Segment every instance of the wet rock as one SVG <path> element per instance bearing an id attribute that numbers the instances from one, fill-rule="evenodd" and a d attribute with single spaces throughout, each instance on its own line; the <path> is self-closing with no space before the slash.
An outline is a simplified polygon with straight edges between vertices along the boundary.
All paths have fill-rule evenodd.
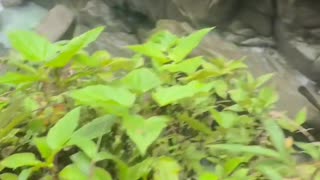
<path id="1" fill-rule="evenodd" d="M 125 32 L 129 32 L 131 31 L 129 27 L 125 25 L 122 21 L 118 19 L 113 10 L 105 3 L 101 0 L 89 0 L 85 5 L 84 7 L 80 9 L 78 14 L 79 24 L 82 24 L 91 28 L 101 25 L 106 26 L 107 30 L 110 32 L 119 32 L 117 31 Z"/>
<path id="2" fill-rule="evenodd" d="M 318 83 L 320 82 L 320 69 L 314 65 L 316 59 L 319 55 L 319 45 L 314 45 L 305 43 L 304 38 L 299 36 L 293 32 L 289 31 L 289 27 L 284 23 L 277 21 L 275 29 L 275 34 L 278 48 L 287 60 L 290 65 L 297 69 L 302 73 L 312 80 Z"/>
<path id="3" fill-rule="evenodd" d="M 172 18 L 172 19 L 185 20 L 192 23 L 197 24 L 209 23 L 212 24 L 224 24 L 230 22 L 229 20 L 234 16 L 237 11 L 236 10 L 239 6 L 241 2 L 238 0 L 203 0 L 195 2 L 194 0 L 156 0 L 127 0 L 117 1 L 113 0 L 110 4 L 121 6 L 125 4 L 133 10 L 147 15 L 154 20 Z"/>
<path id="4" fill-rule="evenodd" d="M 256 37 L 258 35 L 254 30 L 250 28 L 242 22 L 238 20 L 236 20 L 232 22 L 228 27 L 228 31 L 233 32 L 231 33 L 238 35 L 246 37 L 244 38 L 249 38 Z"/>
<path id="5" fill-rule="evenodd" d="M 252 10 L 248 9 L 244 8 L 246 9 L 242 9 L 238 16 L 239 19 L 257 32 L 261 35 L 266 36 L 270 36 L 272 33 L 272 17 L 270 16 L 265 15 L 257 11 Z"/>
<path id="6" fill-rule="evenodd" d="M 71 10 L 66 7 L 62 5 L 56 5 L 55 7 L 50 10 L 48 14 L 37 27 L 36 29 L 37 33 L 47 38 L 51 41 L 54 42 L 63 39 L 70 39 L 73 35 L 74 25 L 75 21 L 75 17 Z"/>
<path id="7" fill-rule="evenodd" d="M 270 47 L 274 48 L 275 47 L 275 43 L 272 38 L 268 37 L 270 38 L 264 37 L 256 37 L 248 39 L 247 39 L 238 43 L 235 43 L 241 46 L 245 46 L 260 47 Z"/>
<path id="8" fill-rule="evenodd" d="M 269 85 L 273 86 L 278 91 L 280 98 L 276 106 L 277 110 L 287 111 L 287 114 L 291 117 L 295 117 L 296 113 L 304 107 L 306 107 L 308 111 L 308 123 L 312 124 L 315 127 L 319 127 L 320 123 L 320 114 L 318 109 L 311 103 L 298 90 L 299 87 L 308 85 L 309 80 L 300 73 L 289 66 L 281 55 L 280 55 L 274 50 L 266 50 L 262 48 L 249 48 L 241 49 L 234 45 L 224 40 L 215 33 L 210 33 L 194 52 L 193 55 L 200 55 L 212 57 L 223 57 L 227 59 L 240 59 L 246 56 L 246 62 L 249 68 L 249 70 L 256 77 L 269 73 L 275 73 L 275 76 Z M 183 35 L 193 32 L 193 29 L 185 23 L 180 23 L 176 21 L 171 21 L 168 20 L 159 22 L 156 29 L 160 30 L 167 29 L 176 34 Z M 319 100 L 320 95 L 315 95 L 315 99 Z"/>
<path id="9" fill-rule="evenodd" d="M 1 4 L 5 7 L 9 7 L 18 6 L 22 4 L 23 4 L 24 0 L 0 0 Z"/>
<path id="10" fill-rule="evenodd" d="M 99 36 L 98 40 L 91 44 L 88 50 L 91 52 L 98 50 L 106 50 L 112 55 L 116 57 L 131 57 L 133 54 L 133 52 L 129 50 L 125 47 L 131 45 L 138 44 L 138 42 L 137 38 L 133 35 L 127 33 L 121 32 L 104 32 Z"/>
<path id="11" fill-rule="evenodd" d="M 9 42 L 6 35 L 9 31 L 16 30 L 29 30 L 34 29 L 39 23 L 40 25 L 41 20 L 47 15 L 48 11 L 40 6 L 32 2 L 29 2 L 22 6 L 17 6 L 6 8 L 1 11 L 0 12 L 0 20 L 1 24 L 0 31 L 0 43 L 3 43 L 5 47 L 10 47 Z"/>

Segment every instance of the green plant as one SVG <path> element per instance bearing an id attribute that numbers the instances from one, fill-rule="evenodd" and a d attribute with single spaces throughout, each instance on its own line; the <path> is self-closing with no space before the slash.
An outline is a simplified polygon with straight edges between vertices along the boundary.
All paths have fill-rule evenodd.
<path id="1" fill-rule="evenodd" d="M 128 47 L 137 53 L 131 58 L 112 57 L 107 51 L 98 51 L 90 55 L 83 49 L 96 39 L 103 29 L 99 27 L 69 41 L 58 42 L 53 44 L 31 32 L 20 31 L 11 33 L 9 37 L 13 46 L 19 53 L 12 53 L 6 61 L 9 71 L 0 78 L 1 89 L 0 136 L 0 146 L 3 150 L 0 163 L 1 179 L 113 179 L 128 180 L 151 179 L 159 180 L 192 179 L 210 180 L 219 179 L 235 180 L 242 179 L 277 179 L 297 177 L 310 177 L 317 167 L 313 165 L 304 165 L 310 169 L 309 173 L 292 170 L 301 167 L 291 156 L 297 151 L 292 148 L 291 138 L 287 139 L 280 127 L 295 132 L 305 120 L 305 110 L 300 111 L 294 121 L 272 110 L 278 98 L 276 93 L 264 85 L 273 75 L 265 75 L 256 79 L 246 70 L 246 66 L 241 60 L 231 61 L 220 59 L 210 59 L 200 56 L 194 57 L 190 55 L 192 51 L 212 29 L 203 29 L 181 38 L 166 31 L 159 32 L 150 37 L 146 43 Z M 296 143 L 316 160 L 320 149 L 313 144 Z"/>

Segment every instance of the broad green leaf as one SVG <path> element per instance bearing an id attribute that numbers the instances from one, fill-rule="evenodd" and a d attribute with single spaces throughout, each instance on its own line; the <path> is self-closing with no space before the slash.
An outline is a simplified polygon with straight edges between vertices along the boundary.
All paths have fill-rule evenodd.
<path id="1" fill-rule="evenodd" d="M 214 145 L 209 145 L 208 147 L 212 150 L 224 150 L 229 151 L 235 153 L 247 153 L 258 156 L 265 156 L 275 158 L 280 160 L 282 156 L 275 151 L 270 149 L 259 146 L 255 146 L 255 145 L 250 146 L 238 144 L 216 144 Z"/>
<path id="2" fill-rule="evenodd" d="M 194 49 L 199 45 L 201 41 L 213 28 L 206 28 L 201 30 L 200 30 L 193 33 L 186 37 L 179 39 L 177 45 L 169 51 L 169 57 L 175 61 L 178 62 L 182 60 L 188 56 L 192 51 Z"/>
<path id="3" fill-rule="evenodd" d="M 105 65 L 106 63 L 110 63 L 111 61 L 111 55 L 106 51 L 96 51 L 91 57 L 90 59 L 89 66 L 94 67 Z"/>
<path id="4" fill-rule="evenodd" d="M 83 153 L 82 152 L 78 152 L 78 153 L 73 154 L 70 158 L 72 161 L 81 171 L 82 172 L 87 176 L 89 175 L 91 170 L 92 164 L 92 162 L 90 158 Z"/>
<path id="5" fill-rule="evenodd" d="M 313 144 L 309 143 L 296 142 L 295 145 L 302 149 L 304 152 L 305 153 L 309 155 L 314 159 L 312 160 L 318 160 L 316 161 L 320 160 L 320 146 L 318 145 Z"/>
<path id="6" fill-rule="evenodd" d="M 197 81 L 193 81 L 185 85 L 177 85 L 170 87 L 162 87 L 155 90 L 157 91 L 152 94 L 152 95 L 154 99 L 160 106 L 164 106 L 173 103 L 177 103 L 177 101 L 186 98 L 192 97 L 198 93 L 205 92 L 209 92 L 213 85 L 210 83 L 205 84 Z"/>
<path id="7" fill-rule="evenodd" d="M 44 159 L 47 159 L 52 153 L 52 151 L 47 142 L 47 141 L 46 137 L 42 137 L 40 138 L 34 138 L 33 141 L 41 155 Z"/>
<path id="8" fill-rule="evenodd" d="M 138 180 L 142 178 L 143 180 L 143 178 L 148 176 L 152 169 L 153 163 L 156 161 L 152 158 L 148 158 L 143 161 L 138 163 L 133 166 L 129 167 L 127 175 L 125 180 Z"/>
<path id="9" fill-rule="evenodd" d="M 286 148 L 285 137 L 283 132 L 276 122 L 273 120 L 266 120 L 263 122 L 266 129 L 274 146 L 280 154 L 284 162 L 288 162 L 288 163 L 292 162 L 292 161 L 289 150 Z"/>
<path id="10" fill-rule="evenodd" d="M 99 152 L 95 159 L 94 159 L 96 162 L 104 160 L 110 160 L 114 161 L 117 167 L 119 178 L 120 179 L 126 179 L 127 177 L 127 173 L 129 168 L 128 165 L 117 156 L 114 155 L 108 152 L 104 151 L 103 152 Z"/>
<path id="11" fill-rule="evenodd" d="M 104 169 L 99 167 L 95 167 L 93 170 L 93 178 L 91 179 L 98 180 L 112 180 L 112 178 L 109 172 L 108 172 Z"/>
<path id="12" fill-rule="evenodd" d="M 229 111 L 225 111 L 219 112 L 214 109 L 213 109 L 209 111 L 211 112 L 211 114 L 215 120 L 221 127 L 225 128 L 229 128 L 233 127 L 236 123 L 236 122 L 239 118 L 240 117 L 236 113 Z"/>
<path id="13" fill-rule="evenodd" d="M 125 128 L 127 133 L 130 138 L 137 146 L 141 154 L 141 155 L 145 155 L 146 152 L 148 148 L 158 137 L 162 131 L 166 126 L 169 119 L 163 116 L 155 116 L 148 119 L 144 119 L 143 117 L 136 115 L 134 116 L 128 116 L 124 118 L 123 125 Z"/>
<path id="14" fill-rule="evenodd" d="M 28 180 L 32 174 L 33 172 L 33 168 L 30 168 L 22 170 L 20 174 L 19 173 L 19 178 L 17 179 L 22 180 Z"/>
<path id="15" fill-rule="evenodd" d="M 97 156 L 98 146 L 91 140 L 85 138 L 83 139 L 82 137 L 78 137 L 71 140 L 73 141 L 69 142 L 68 141 L 68 145 L 75 145 L 81 149 L 87 156 L 93 159 Z"/>
<path id="16" fill-rule="evenodd" d="M 2 173 L 4 174 L 0 174 L 0 179 L 3 180 L 18 180 L 18 176 L 14 174 L 10 173 Z"/>
<path id="17" fill-rule="evenodd" d="M 33 153 L 17 153 L 7 157 L 1 161 L 0 162 L 1 166 L 3 166 L 9 168 L 15 169 L 19 167 L 28 166 L 33 166 L 41 164 L 42 162 L 37 159 Z"/>
<path id="18" fill-rule="evenodd" d="M 24 106 L 26 111 L 32 112 L 38 109 L 39 109 L 40 105 L 38 103 L 34 98 L 29 96 L 28 98 L 27 96 L 25 100 L 24 98 Z"/>
<path id="19" fill-rule="evenodd" d="M 105 134 L 110 132 L 112 127 L 116 121 L 116 116 L 106 115 L 98 118 L 97 118 L 86 124 L 73 133 L 72 137 L 70 138 L 70 142 L 74 141 L 73 140 L 73 138 L 86 139 L 90 140 L 96 138 L 100 137 Z"/>
<path id="20" fill-rule="evenodd" d="M 207 127 L 209 126 L 196 119 L 194 119 L 185 114 L 181 114 L 183 115 L 178 116 L 178 119 L 183 122 L 184 122 L 189 125 L 192 129 L 196 130 L 206 135 L 210 135 L 212 136 L 214 134 L 210 127 Z"/>
<path id="21" fill-rule="evenodd" d="M 207 172 L 200 174 L 199 179 L 200 180 L 218 180 L 218 176 L 215 175 L 215 174 L 208 172 Z"/>
<path id="22" fill-rule="evenodd" d="M 268 107 L 278 101 L 278 97 L 279 98 L 276 92 L 270 88 L 264 88 L 262 89 L 261 89 L 258 96 L 259 96 L 259 100 L 263 101 L 264 107 Z"/>
<path id="23" fill-rule="evenodd" d="M 12 72 L 9 72 L 4 75 L 0 77 L 0 84 L 16 85 L 24 83 L 29 83 L 37 81 L 41 78 L 40 77 L 35 75 L 25 74 L 16 73 Z"/>
<path id="24" fill-rule="evenodd" d="M 271 73 L 263 75 L 258 78 L 257 77 L 256 84 L 256 88 L 258 88 L 264 84 L 271 79 L 274 75 L 273 73 Z"/>
<path id="25" fill-rule="evenodd" d="M 241 164 L 242 163 L 248 162 L 249 158 L 241 157 L 235 157 L 237 158 L 228 159 L 224 165 L 224 169 L 225 169 L 227 175 L 229 175 L 233 173 Z"/>
<path id="26" fill-rule="evenodd" d="M 249 97 L 249 93 L 246 91 L 242 89 L 239 88 L 229 91 L 230 94 L 233 101 L 234 100 L 236 102 L 240 102 L 248 99 Z"/>
<path id="27" fill-rule="evenodd" d="M 178 72 L 183 72 L 187 74 L 191 74 L 193 73 L 203 64 L 204 60 L 202 57 L 193 57 L 195 58 L 188 59 L 176 64 L 172 64 L 164 65 L 160 68 L 163 70 L 165 70 L 173 73 Z"/>
<path id="28" fill-rule="evenodd" d="M 126 76 L 122 79 L 123 85 L 127 87 L 129 89 L 142 93 L 146 92 L 156 87 L 158 87 L 161 83 L 161 81 L 157 74 L 150 69 L 146 68 L 141 68 L 132 71 Z"/>
<path id="29" fill-rule="evenodd" d="M 71 137 L 76 128 L 77 128 L 79 119 L 80 119 L 80 108 L 79 107 L 74 109 L 68 113 L 53 126 L 49 131 L 47 137 L 47 143 L 51 149 L 55 150 L 59 150 L 62 149 L 65 144 Z"/>
<path id="30" fill-rule="evenodd" d="M 92 172 L 87 173 L 82 171 L 77 165 L 73 164 L 66 166 L 59 174 L 59 179 L 64 180 L 86 180 L 90 179 L 97 180 L 112 180 L 112 178 L 110 174 L 105 170 L 101 168 L 97 167 L 91 167 L 93 169 L 88 169 L 92 171 Z M 90 166 L 90 164 L 88 165 Z M 90 174 L 91 173 L 93 174 Z"/>
<path id="31" fill-rule="evenodd" d="M 181 171 L 181 168 L 177 161 L 168 157 L 161 157 L 154 165 L 154 174 L 153 179 L 156 180 L 179 180 L 179 175 Z"/>
<path id="32" fill-rule="evenodd" d="M 94 106 L 98 104 L 99 106 L 103 106 L 103 104 L 112 101 L 110 102 L 115 102 L 123 106 L 127 107 L 131 107 L 133 104 L 135 100 L 135 95 L 128 90 L 124 88 L 120 87 L 115 87 L 104 85 L 91 85 L 93 86 L 88 86 L 81 89 L 72 91 L 68 94 L 73 98 L 82 104 L 92 106 Z"/>
<path id="33" fill-rule="evenodd" d="M 170 61 L 166 56 L 161 50 L 161 46 L 158 44 L 151 42 L 147 42 L 147 43 L 140 45 L 135 45 L 127 47 L 135 52 L 139 53 L 146 56 L 150 57 L 158 62 L 162 64 Z"/>
<path id="34" fill-rule="evenodd" d="M 89 53 L 85 51 L 79 51 L 74 57 L 74 62 L 72 65 L 76 67 L 80 65 L 83 65 L 79 67 L 82 68 L 84 67 L 82 66 L 91 67 L 102 67 L 106 65 L 112 61 L 111 59 L 111 55 L 106 51 L 97 51 L 91 56 L 89 56 Z"/>
<path id="35" fill-rule="evenodd" d="M 215 91 L 217 94 L 219 96 L 225 99 L 227 98 L 228 92 L 227 94 L 228 89 L 228 85 L 226 81 L 227 80 L 217 80 L 213 82 L 213 84 Z"/>
<path id="36" fill-rule="evenodd" d="M 242 62 L 244 61 L 238 60 L 236 61 L 228 61 L 227 65 L 225 66 L 227 66 L 225 70 L 226 72 L 227 73 L 231 71 L 236 71 L 234 70 L 240 69 L 247 68 L 247 65 Z"/>
<path id="37" fill-rule="evenodd" d="M 295 123 L 298 125 L 302 125 L 307 119 L 307 110 L 308 109 L 305 108 L 301 109 L 298 113 L 295 118 Z"/>
<path id="38" fill-rule="evenodd" d="M 72 164 L 67 166 L 59 173 L 59 179 L 64 180 L 88 180 L 88 178 L 76 165 Z"/>
<path id="39" fill-rule="evenodd" d="M 260 165 L 262 166 L 258 166 L 257 169 L 265 175 L 268 179 L 275 180 L 282 180 L 284 179 L 279 172 L 277 172 L 275 168 L 268 166 L 264 165 L 266 166 Z"/>
<path id="40" fill-rule="evenodd" d="M 86 47 L 91 43 L 97 39 L 100 34 L 104 29 L 103 27 L 98 27 L 85 33 L 79 36 L 74 38 L 65 45 L 63 47 L 57 56 L 50 60 L 47 64 L 48 66 L 57 68 L 66 66 L 71 60 L 73 56 L 74 56 L 81 50 Z"/>
<path id="41" fill-rule="evenodd" d="M 20 52 L 24 57 L 26 59 L 33 62 L 42 62 L 47 60 L 51 57 L 58 51 L 58 47 L 56 45 L 52 44 L 46 39 L 40 36 L 34 32 L 24 31 L 15 31 L 8 34 L 9 38 L 9 39 L 13 48 Z"/>
<path id="42" fill-rule="evenodd" d="M 149 39 L 150 42 L 154 43 L 159 45 L 159 49 L 163 52 L 167 51 L 170 48 L 175 44 L 178 39 L 178 37 L 168 31 L 161 31 L 152 35 Z"/>

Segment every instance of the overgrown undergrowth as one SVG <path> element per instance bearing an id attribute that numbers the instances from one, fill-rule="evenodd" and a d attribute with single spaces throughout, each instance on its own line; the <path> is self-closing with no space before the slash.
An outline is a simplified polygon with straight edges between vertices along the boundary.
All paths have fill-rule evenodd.
<path id="1" fill-rule="evenodd" d="M 128 47 L 136 53 L 132 58 L 114 57 L 105 51 L 98 51 L 92 54 L 86 53 L 85 48 L 98 37 L 105 28 L 99 27 L 69 41 L 51 43 L 32 32 L 18 31 L 10 33 L 9 38 L 15 51 L 2 62 L 6 64 L 7 73 L 0 77 L 1 90 L 0 107 L 0 147 L 1 151 L 0 172 L 0 179 L 9 180 L 21 179 L 106 180 L 110 179 L 129 180 L 174 180 L 183 179 L 218 180 L 295 179 L 315 179 L 320 177 L 317 173 L 320 150 L 318 144 L 297 142 L 283 134 L 283 129 L 293 132 L 299 130 L 306 117 L 305 109 L 298 113 L 294 119 L 290 119 L 273 108 L 278 98 L 277 93 L 263 84 L 272 78 L 271 74 L 255 78 L 247 71 L 245 63 L 241 60 L 209 59 L 200 56 L 194 57 L 189 55 L 212 29 L 203 29 L 184 37 L 178 37 L 166 31 L 159 32 L 150 37 L 146 43 Z M 314 163 L 303 164 L 297 162 L 293 155 L 302 151 L 312 157 Z M 292 147 L 300 147 L 299 151 Z"/>

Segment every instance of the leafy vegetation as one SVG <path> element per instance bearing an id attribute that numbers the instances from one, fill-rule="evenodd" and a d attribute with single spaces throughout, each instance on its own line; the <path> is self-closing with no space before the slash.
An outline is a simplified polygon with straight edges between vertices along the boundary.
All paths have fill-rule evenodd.
<path id="1" fill-rule="evenodd" d="M 297 146 L 316 161 L 320 159 L 320 147 L 311 143 L 296 142 L 290 137 L 285 136 L 283 129 L 294 132 L 300 129 L 306 118 L 305 109 L 298 113 L 296 119 L 291 119 L 273 109 L 278 97 L 275 91 L 264 85 L 273 76 L 269 74 L 255 79 L 247 70 L 244 62 L 240 60 L 209 59 L 200 56 L 192 57 L 191 52 L 212 29 L 208 28 L 197 31 L 185 37 L 178 37 L 166 31 L 159 32 L 150 37 L 146 43 L 128 47 L 136 53 L 132 58 L 112 57 L 107 51 L 98 51 L 89 55 L 84 49 L 97 38 L 104 28 L 99 27 L 69 41 L 52 43 L 32 32 L 19 31 L 13 32 L 9 35 L 13 47 L 17 52 L 12 52 L 8 58 L 3 60 L 6 65 L 7 73 L 0 77 L 1 91 L 0 110 L 0 179 L 10 180 L 21 179 L 104 180 L 112 179 L 127 180 L 175 180 L 182 179 L 217 180 L 279 179 L 288 178 L 309 179 L 317 177 L 317 163 L 302 164 L 297 162 L 293 155 L 301 152 L 292 147 Z"/>

